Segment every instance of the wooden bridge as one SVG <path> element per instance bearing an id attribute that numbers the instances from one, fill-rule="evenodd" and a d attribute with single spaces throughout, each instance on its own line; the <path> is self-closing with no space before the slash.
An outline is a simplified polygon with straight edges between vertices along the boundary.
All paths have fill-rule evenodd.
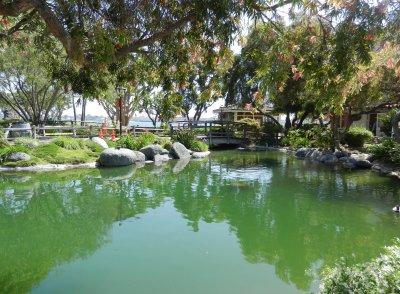
<path id="1" fill-rule="evenodd" d="M 248 125 L 239 122 L 225 121 L 181 121 L 171 123 L 167 129 L 163 128 L 145 127 L 131 126 L 123 127 L 123 133 L 135 136 L 145 133 L 150 132 L 162 137 L 174 137 L 179 131 L 186 130 L 190 130 L 194 133 L 196 137 L 209 145 L 237 145 L 235 146 L 245 145 L 259 138 L 263 134 L 260 132 L 254 132 Z M 98 136 L 101 130 L 104 135 L 110 137 L 113 131 L 117 137 L 120 129 L 112 127 L 105 127 L 101 124 L 97 123 L 86 123 L 82 126 L 71 123 L 70 125 L 40 126 L 31 126 L 27 123 L 22 127 L 9 127 L 3 129 L 5 138 L 12 139 L 9 135 L 24 136 L 29 136 L 40 139 L 47 139 L 55 136 L 90 137 Z"/>
<path id="2" fill-rule="evenodd" d="M 229 121 L 200 121 L 196 122 L 192 121 L 182 121 L 171 124 L 171 135 L 173 135 L 180 130 L 190 129 L 194 133 L 196 137 L 209 145 L 219 146 L 220 145 L 245 145 L 256 139 L 261 133 L 254 132 L 247 124 Z"/>

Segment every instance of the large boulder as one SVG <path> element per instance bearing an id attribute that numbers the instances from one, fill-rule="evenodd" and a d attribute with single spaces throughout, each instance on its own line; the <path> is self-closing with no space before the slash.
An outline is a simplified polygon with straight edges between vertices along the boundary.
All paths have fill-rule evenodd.
<path id="1" fill-rule="evenodd" d="M 141 152 L 145 155 L 147 160 L 154 160 L 154 156 L 158 154 L 165 154 L 165 149 L 163 149 L 160 145 L 156 144 L 152 144 L 154 145 L 149 145 L 144 147 L 139 150 Z"/>
<path id="2" fill-rule="evenodd" d="M 173 158 L 178 159 L 190 158 L 191 156 L 190 151 L 182 144 L 178 142 L 174 142 L 176 143 L 173 143 L 170 152 L 170 154 Z"/>
<path id="3" fill-rule="evenodd" d="M 369 156 L 368 154 L 364 154 L 360 153 L 362 154 L 352 154 L 350 158 L 354 163 L 355 166 L 359 168 L 370 168 L 372 165 L 372 163 L 368 160 Z"/>
<path id="4" fill-rule="evenodd" d="M 146 161 L 146 157 L 145 154 L 141 153 L 143 152 L 137 151 L 132 151 L 135 153 L 136 157 L 136 161 L 139 162 L 144 162 Z"/>
<path id="5" fill-rule="evenodd" d="M 101 146 L 106 149 L 108 148 L 108 144 L 105 141 L 105 140 L 99 137 L 93 137 L 91 140 Z"/>
<path id="6" fill-rule="evenodd" d="M 309 148 L 301 148 L 297 150 L 295 154 L 296 157 L 305 158 L 306 154 L 312 149 Z"/>
<path id="7" fill-rule="evenodd" d="M 336 156 L 334 154 L 330 153 L 325 153 L 327 154 L 324 154 L 319 157 L 319 161 L 326 164 L 334 164 L 338 162 L 338 160 Z"/>
<path id="8" fill-rule="evenodd" d="M 339 160 L 339 158 L 348 157 L 349 155 L 349 153 L 345 151 L 337 150 L 334 152 L 335 157 L 336 156 Z"/>
<path id="9" fill-rule="evenodd" d="M 311 156 L 309 157 L 313 160 L 317 160 L 322 156 L 322 152 L 320 150 L 316 149 L 317 150 L 313 150 Z"/>
<path id="10" fill-rule="evenodd" d="M 23 152 L 17 152 L 12 154 L 8 157 L 7 161 L 14 162 L 25 160 L 30 160 L 31 158 L 31 156 Z"/>
<path id="11" fill-rule="evenodd" d="M 101 166 L 111 167 L 116 166 L 123 166 L 130 165 L 134 163 L 138 160 L 136 155 L 135 152 L 129 149 L 123 148 L 118 149 L 116 148 L 108 148 L 103 151 L 100 155 L 99 162 Z"/>

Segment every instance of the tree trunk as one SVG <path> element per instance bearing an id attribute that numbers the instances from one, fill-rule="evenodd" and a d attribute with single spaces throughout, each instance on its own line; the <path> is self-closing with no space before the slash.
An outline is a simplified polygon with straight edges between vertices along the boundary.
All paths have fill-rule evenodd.
<path id="1" fill-rule="evenodd" d="M 291 127 L 290 114 L 290 113 L 288 113 L 290 112 L 286 113 L 286 117 L 285 128 L 287 132 Z"/>
<path id="2" fill-rule="evenodd" d="M 400 143 L 400 131 L 399 127 L 400 115 L 400 111 L 398 111 L 393 117 L 392 124 L 393 134 L 394 140 L 398 143 Z"/>
<path id="3" fill-rule="evenodd" d="M 82 105 L 81 120 L 81 126 L 84 126 L 85 125 L 86 117 L 86 106 L 87 98 L 83 97 L 82 98 Z"/>
<path id="4" fill-rule="evenodd" d="M 76 125 L 77 116 L 76 112 L 76 108 L 75 99 L 73 95 L 72 96 L 72 102 L 74 117 L 74 124 Z"/>
<path id="5" fill-rule="evenodd" d="M 340 117 L 333 115 L 331 120 L 332 124 L 332 143 L 331 147 L 332 151 L 335 151 L 336 147 L 338 150 L 340 146 L 339 129 L 339 121 Z"/>

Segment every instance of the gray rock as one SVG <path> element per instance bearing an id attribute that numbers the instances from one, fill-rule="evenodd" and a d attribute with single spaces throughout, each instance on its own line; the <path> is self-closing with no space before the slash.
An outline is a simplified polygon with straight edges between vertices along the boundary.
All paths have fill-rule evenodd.
<path id="1" fill-rule="evenodd" d="M 170 154 L 173 158 L 178 159 L 190 158 L 191 155 L 190 154 L 189 150 L 182 144 L 178 142 L 176 142 L 172 144 L 172 147 L 170 151 Z"/>
<path id="2" fill-rule="evenodd" d="M 337 161 L 342 162 L 346 162 L 347 161 L 349 157 L 341 157 L 337 159 L 339 160 Z"/>
<path id="3" fill-rule="evenodd" d="M 207 152 L 193 152 L 191 157 L 194 159 L 200 159 L 204 158 L 210 154 L 210 151 L 205 151 Z"/>
<path id="4" fill-rule="evenodd" d="M 372 165 L 371 169 L 378 172 L 385 174 L 389 174 L 394 171 L 392 169 L 379 164 L 375 164 L 373 165 Z"/>
<path id="5" fill-rule="evenodd" d="M 311 149 L 306 153 L 305 157 L 307 158 L 311 158 L 311 157 L 313 153 L 313 152 L 317 149 L 313 148 Z"/>
<path id="6" fill-rule="evenodd" d="M 344 151 L 343 151 L 338 150 L 334 152 L 334 155 L 339 159 L 344 157 L 348 157 L 349 155 L 349 153 Z"/>
<path id="7" fill-rule="evenodd" d="M 30 160 L 31 158 L 31 156 L 23 152 L 17 152 L 12 154 L 8 157 L 7 161 L 14 162 L 25 160 Z"/>
<path id="8" fill-rule="evenodd" d="M 146 161 L 146 157 L 145 154 L 141 153 L 143 152 L 137 151 L 132 151 L 135 153 L 136 157 L 136 161 L 139 162 L 144 162 Z"/>
<path id="9" fill-rule="evenodd" d="M 99 162 L 101 166 L 105 166 L 109 167 L 116 166 L 124 166 L 132 164 L 137 161 L 137 158 L 135 152 L 129 149 L 122 148 L 118 149 L 114 148 L 108 148 L 103 151 L 100 155 Z"/>
<path id="10" fill-rule="evenodd" d="M 316 149 L 315 151 L 314 149 L 310 157 L 312 160 L 318 160 L 321 155 L 322 157 L 322 152 Z"/>
<path id="11" fill-rule="evenodd" d="M 344 168 L 350 169 L 354 169 L 356 167 L 353 163 L 349 162 L 343 162 L 342 165 Z"/>
<path id="12" fill-rule="evenodd" d="M 97 137 L 93 137 L 91 140 L 101 146 L 106 149 L 108 148 L 108 144 L 106 143 L 104 139 Z"/>
<path id="13" fill-rule="evenodd" d="M 156 154 L 154 157 L 154 162 L 160 162 L 169 161 L 170 159 L 169 155 L 167 154 Z"/>
<path id="14" fill-rule="evenodd" d="M 337 157 L 334 154 L 328 153 L 321 155 L 318 160 L 323 163 L 328 164 L 334 164 L 338 162 L 338 161 Z"/>
<path id="15" fill-rule="evenodd" d="M 369 156 L 370 155 L 361 153 L 359 154 L 353 154 L 352 153 L 351 158 L 353 158 L 357 161 L 363 160 L 367 160 Z"/>
<path id="16" fill-rule="evenodd" d="M 160 145 L 156 144 L 152 145 L 146 146 L 138 150 L 141 152 L 145 155 L 147 160 L 154 160 L 154 156 L 158 154 L 163 154 L 164 150 Z"/>
<path id="17" fill-rule="evenodd" d="M 355 162 L 355 166 L 359 168 L 369 168 L 373 165 L 372 164 L 370 161 L 366 160 L 358 160 Z"/>
<path id="18" fill-rule="evenodd" d="M 162 150 L 160 154 L 163 155 L 167 154 L 168 155 L 169 154 L 169 150 L 162 148 Z"/>
<path id="19" fill-rule="evenodd" d="M 305 158 L 306 154 L 310 151 L 310 148 L 301 148 L 297 150 L 295 154 L 295 156 L 302 158 Z"/>

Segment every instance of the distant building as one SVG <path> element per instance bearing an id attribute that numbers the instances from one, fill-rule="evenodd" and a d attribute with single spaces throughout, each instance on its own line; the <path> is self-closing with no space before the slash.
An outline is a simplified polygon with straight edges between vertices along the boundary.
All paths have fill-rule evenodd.
<path id="1" fill-rule="evenodd" d="M 366 114 L 361 114 L 353 113 L 352 116 L 356 115 L 358 119 L 353 121 L 352 126 L 364 127 L 372 132 L 376 136 L 386 136 L 380 129 L 381 126 L 380 117 L 387 115 L 392 108 L 396 108 L 400 107 L 400 105 L 394 104 L 388 104 L 381 107 L 377 108 L 374 112 Z M 341 118 L 340 124 L 339 128 L 345 128 L 348 122 L 348 114 L 344 114 Z"/>
<path id="2" fill-rule="evenodd" d="M 267 121 L 267 117 L 261 112 L 251 107 L 248 103 L 245 108 L 240 108 L 233 106 L 221 107 L 213 111 L 213 113 L 217 114 L 219 120 L 225 121 L 229 121 L 238 122 L 243 119 L 246 118 L 254 119 L 259 121 L 261 125 L 266 121 Z M 273 107 L 268 107 L 263 110 L 268 113 L 272 111 Z M 279 116 L 275 116 L 273 117 L 279 120 Z"/>

